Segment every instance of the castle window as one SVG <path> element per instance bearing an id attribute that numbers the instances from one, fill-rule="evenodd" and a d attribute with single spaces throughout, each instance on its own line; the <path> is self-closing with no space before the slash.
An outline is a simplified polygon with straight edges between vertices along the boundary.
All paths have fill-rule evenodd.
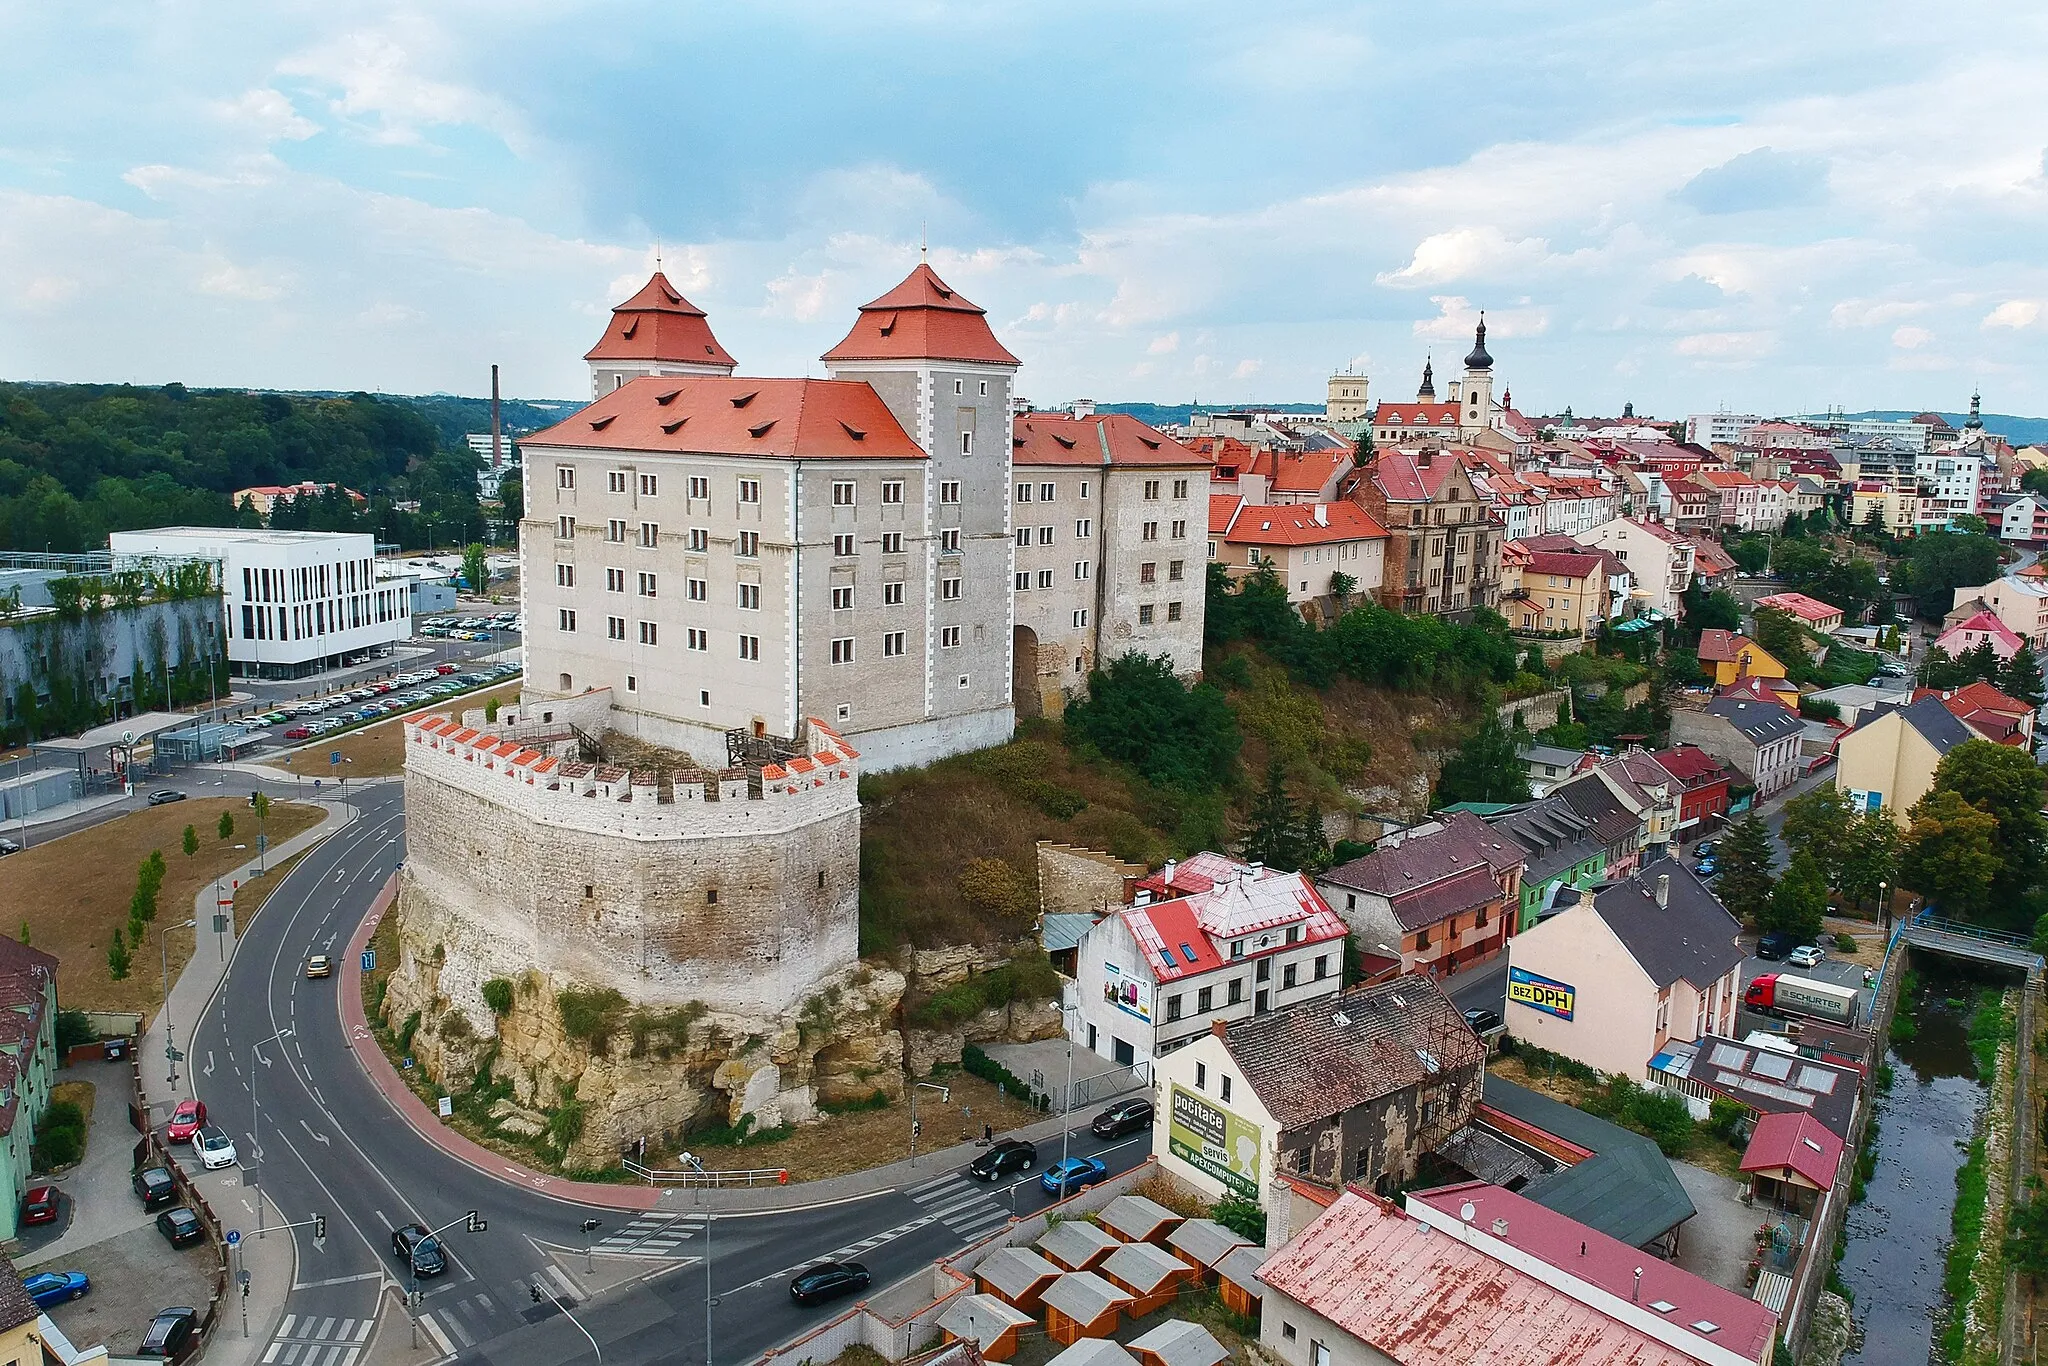
<path id="1" fill-rule="evenodd" d="M 817 873 L 817 884 L 820 889 L 824 889 L 826 885 L 826 872 L 821 868 Z"/>
<path id="2" fill-rule="evenodd" d="M 714 905 L 718 904 L 719 894 L 717 888 L 711 888 L 706 890 L 706 905 Z"/>

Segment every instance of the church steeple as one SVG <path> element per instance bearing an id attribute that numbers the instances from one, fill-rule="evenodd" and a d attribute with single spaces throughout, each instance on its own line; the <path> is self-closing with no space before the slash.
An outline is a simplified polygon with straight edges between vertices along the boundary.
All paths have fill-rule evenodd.
<path id="1" fill-rule="evenodd" d="M 1433 357 L 1426 357 L 1425 365 L 1417 395 L 1417 403 L 1435 402 L 1436 394 L 1433 379 Z"/>
<path id="2" fill-rule="evenodd" d="M 1981 416 L 1981 394 L 1973 389 L 1970 406 L 1970 413 L 1965 425 L 1965 431 L 1981 431 L 1984 425 Z"/>
<path id="3" fill-rule="evenodd" d="M 1476 328 L 1474 348 L 1465 359 L 1466 370 L 1489 371 L 1493 363 L 1492 358 L 1486 348 L 1486 327 L 1482 311 Z"/>

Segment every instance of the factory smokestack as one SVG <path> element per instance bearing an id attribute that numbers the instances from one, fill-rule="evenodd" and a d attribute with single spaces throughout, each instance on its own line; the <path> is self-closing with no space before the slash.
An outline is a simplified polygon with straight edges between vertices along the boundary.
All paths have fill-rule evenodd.
<path id="1" fill-rule="evenodd" d="M 495 362 L 491 367 L 491 464 L 494 471 L 503 469 L 503 445 L 500 410 L 499 367 Z"/>

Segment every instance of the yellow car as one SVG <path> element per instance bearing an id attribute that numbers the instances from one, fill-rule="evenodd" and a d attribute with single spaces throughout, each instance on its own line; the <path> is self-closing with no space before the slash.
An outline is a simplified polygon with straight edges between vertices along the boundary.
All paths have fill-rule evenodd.
<path id="1" fill-rule="evenodd" d="M 309 979 L 330 977 L 332 969 L 330 958 L 324 954 L 314 954 L 309 957 L 306 963 L 305 974 Z"/>

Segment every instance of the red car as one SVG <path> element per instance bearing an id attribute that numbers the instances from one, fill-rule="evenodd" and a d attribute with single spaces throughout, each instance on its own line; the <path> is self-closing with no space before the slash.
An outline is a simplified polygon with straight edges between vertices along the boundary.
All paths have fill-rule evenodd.
<path id="1" fill-rule="evenodd" d="M 305 726 L 295 726 L 285 731 L 285 738 L 293 740 L 300 740 L 309 738 L 311 733 L 309 728 Z"/>
<path id="2" fill-rule="evenodd" d="M 20 1224 L 29 1225 L 55 1222 L 59 1211 L 59 1198 L 55 1187 L 44 1185 L 29 1189 L 25 1194 L 20 1215 Z"/>
<path id="3" fill-rule="evenodd" d="M 175 1143 L 191 1142 L 196 1132 L 207 1123 L 207 1112 L 204 1103 L 192 1098 L 179 1102 L 166 1128 L 166 1139 Z"/>

